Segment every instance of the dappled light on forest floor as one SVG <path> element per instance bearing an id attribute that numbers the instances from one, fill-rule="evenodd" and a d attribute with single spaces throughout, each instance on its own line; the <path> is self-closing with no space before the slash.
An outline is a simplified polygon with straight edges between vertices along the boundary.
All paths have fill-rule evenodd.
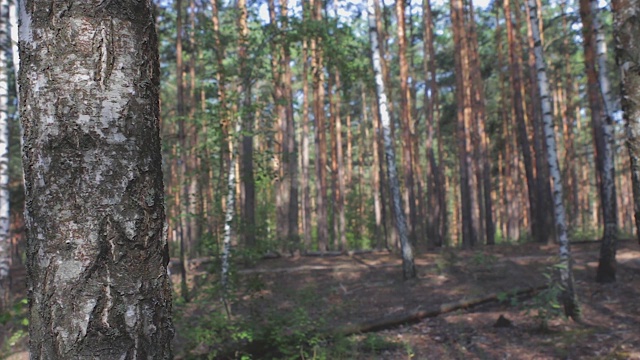
<path id="1" fill-rule="evenodd" d="M 236 332 L 248 331 L 253 340 L 234 340 L 238 357 L 243 351 L 255 358 L 279 358 L 295 349 L 301 350 L 299 358 L 321 354 L 330 359 L 395 359 L 412 357 L 419 359 L 516 359 L 599 358 L 603 356 L 624 359 L 640 358 L 640 340 L 635 332 L 640 326 L 640 311 L 632 305 L 639 296 L 640 278 L 635 261 L 640 258 L 636 242 L 623 241 L 619 250 L 619 282 L 603 286 L 594 282 L 595 270 L 591 263 L 597 260 L 597 243 L 574 245 L 577 288 L 583 307 L 585 323 L 579 324 L 566 320 L 544 304 L 549 295 L 545 291 L 547 267 L 555 262 L 556 247 L 531 244 L 460 251 L 441 250 L 417 256 L 418 279 L 402 282 L 401 260 L 394 254 L 371 254 L 352 256 L 281 258 L 260 261 L 254 266 L 237 270 L 237 295 L 232 311 L 236 324 L 252 324 L 250 329 L 235 328 Z M 178 306 L 176 349 L 179 358 L 205 358 L 216 350 L 222 359 L 232 355 L 222 345 L 211 343 L 218 335 L 199 341 L 193 338 L 194 333 L 219 307 L 219 299 L 208 297 L 204 286 L 195 303 Z M 374 334 L 335 335 L 378 320 L 401 318 L 412 314 L 419 316 L 404 326 L 376 327 Z M 495 326 L 501 315 L 507 320 L 508 326 Z M 265 339 L 270 345 L 260 344 Z"/>

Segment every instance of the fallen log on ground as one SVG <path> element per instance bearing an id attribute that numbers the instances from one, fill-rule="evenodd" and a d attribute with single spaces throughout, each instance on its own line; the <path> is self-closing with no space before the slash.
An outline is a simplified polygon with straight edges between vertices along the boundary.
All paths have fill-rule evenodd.
<path id="1" fill-rule="evenodd" d="M 462 309 L 466 309 L 492 302 L 498 301 L 499 297 L 498 293 L 493 293 L 485 296 L 469 299 L 465 299 L 455 302 L 443 304 L 426 310 L 415 310 L 407 313 L 395 314 L 354 324 L 350 324 L 329 332 L 333 335 L 345 336 L 391 329 L 403 325 L 416 323 L 426 318 L 434 317 Z M 529 297 L 533 295 L 537 292 L 547 288 L 547 285 L 544 285 L 511 292 L 508 294 L 518 298 Z"/>

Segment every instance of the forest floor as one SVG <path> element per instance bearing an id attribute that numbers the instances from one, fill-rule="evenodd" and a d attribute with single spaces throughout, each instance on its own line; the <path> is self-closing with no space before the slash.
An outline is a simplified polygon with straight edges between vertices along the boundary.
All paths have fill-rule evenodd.
<path id="1" fill-rule="evenodd" d="M 550 313 L 549 293 L 538 290 L 522 296 L 513 296 L 517 290 L 539 288 L 548 283 L 544 275 L 550 273 L 549 267 L 556 261 L 557 247 L 532 244 L 497 246 L 465 251 L 450 249 L 423 252 L 415 258 L 419 277 L 409 282 L 402 281 L 401 261 L 396 254 L 374 253 L 348 256 L 318 257 L 297 257 L 263 260 L 237 271 L 240 285 L 232 312 L 236 316 L 248 317 L 254 322 L 272 323 L 269 331 L 281 333 L 267 336 L 273 343 L 286 344 L 287 340 L 281 338 L 312 336 L 309 327 L 321 328 L 331 332 L 375 319 L 388 319 L 422 310 L 437 309 L 452 303 L 462 305 L 460 309 L 371 333 L 351 335 L 348 341 L 320 342 L 325 348 L 341 348 L 326 355 L 311 349 L 313 341 L 300 346 L 300 356 L 289 353 L 287 358 L 314 358 L 376 359 L 640 359 L 640 247 L 636 241 L 620 241 L 618 253 L 618 281 L 613 284 L 597 284 L 594 280 L 597 266 L 599 243 L 581 243 L 572 245 L 577 290 L 585 322 L 579 324 Z M 218 348 L 202 343 L 186 346 L 185 333 L 197 327 L 210 309 L 201 301 L 181 306 L 181 317 L 177 322 L 176 350 L 178 358 L 205 358 Z M 487 298 L 487 303 L 465 308 L 464 303 Z M 272 354 L 263 356 L 254 351 L 252 358 L 280 358 Z M 547 330 L 540 327 L 543 320 L 548 322 Z M 213 280 L 207 276 L 200 279 L 204 282 Z M 497 323 L 501 315 L 508 321 Z"/>
<path id="2" fill-rule="evenodd" d="M 539 289 L 548 283 L 544 275 L 556 261 L 557 247 L 532 244 L 495 246 L 471 250 L 445 249 L 419 252 L 416 261 L 418 277 L 414 280 L 403 282 L 399 255 L 383 252 L 325 257 L 289 257 L 261 260 L 238 269 L 235 275 L 237 290 L 233 295 L 231 310 L 234 319 L 244 319 L 245 322 L 229 322 L 221 307 L 220 292 L 211 288 L 218 280 L 206 271 L 205 264 L 191 269 L 192 301 L 186 304 L 176 295 L 174 302 L 176 333 L 174 344 L 176 359 L 241 358 L 241 354 L 250 353 L 252 359 L 543 359 L 640 359 L 640 247 L 636 241 L 620 241 L 618 252 L 618 282 L 602 286 L 594 281 L 598 257 L 599 243 L 581 243 L 572 245 L 577 290 L 582 307 L 584 323 L 577 323 L 552 314 L 549 293 Z M 10 335 L 6 326 L 0 326 L 1 359 L 28 359 L 26 334 L 8 346 Z M 362 334 L 344 334 L 372 321 L 402 318 L 403 314 L 428 314 L 428 317 Z M 233 345 L 246 344 L 247 351 L 223 356 Z M 258 339 L 270 342 L 251 349 L 249 343 Z M 515 296 L 517 290 L 538 289 Z M 540 327 L 542 320 L 548 321 L 547 330 Z M 251 331 L 245 331 L 242 325 L 251 324 Z M 174 285 L 180 279 L 174 275 Z M 438 309 L 447 310 L 437 315 Z"/>

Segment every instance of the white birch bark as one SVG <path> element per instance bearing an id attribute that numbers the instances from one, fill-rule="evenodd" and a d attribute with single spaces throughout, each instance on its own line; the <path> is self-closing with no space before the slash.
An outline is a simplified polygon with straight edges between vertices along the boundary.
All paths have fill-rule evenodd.
<path id="1" fill-rule="evenodd" d="M 602 129 L 604 137 L 603 171 L 602 178 L 603 186 L 602 203 L 604 223 L 604 229 L 596 280 L 604 283 L 615 282 L 616 277 L 617 210 L 615 193 L 614 144 L 613 111 L 606 61 L 607 49 L 604 32 L 600 19 L 600 9 L 597 0 L 591 0 L 592 23 L 596 42 L 596 54 L 598 66 L 598 80 L 605 110 L 605 117 L 602 123 Z"/>
<path id="2" fill-rule="evenodd" d="M 240 123 L 243 119 L 238 119 L 235 130 L 235 133 L 230 136 L 229 142 L 232 148 L 230 154 L 230 162 L 227 183 L 227 193 L 223 243 L 222 254 L 221 284 L 226 295 L 229 285 L 230 262 L 232 238 L 234 235 L 233 228 L 233 224 L 235 213 L 236 187 L 236 176 L 238 152 L 237 147 L 234 143 L 235 136 L 239 136 L 241 132 L 241 127 Z"/>
<path id="3" fill-rule="evenodd" d="M 8 294 L 8 280 L 11 260 L 9 243 L 10 239 L 10 218 L 9 185 L 9 137 L 8 114 L 8 90 L 9 84 L 7 75 L 9 60 L 6 55 L 5 46 L 11 42 L 10 36 L 1 36 L 0 51 L 0 309 L 3 308 L 5 298 Z M 2 0 L 0 3 L 0 12 L 2 21 L 7 19 L 8 1 Z M 8 32 L 1 33 L 0 34 L 8 34 Z"/>
<path id="4" fill-rule="evenodd" d="M 368 19 L 372 56 L 372 63 L 375 76 L 376 89 L 379 105 L 379 110 L 382 124 L 384 144 L 387 163 L 387 169 L 392 200 L 392 206 L 394 206 L 396 220 L 396 224 L 400 238 L 403 263 L 403 276 L 405 280 L 415 278 L 416 272 L 412 244 L 409 242 L 406 221 L 401 202 L 400 187 L 397 172 L 395 153 L 390 128 L 390 118 L 387 106 L 387 100 L 384 81 L 383 81 L 381 63 L 376 24 L 375 13 L 375 0 L 368 0 Z"/>
<path id="5" fill-rule="evenodd" d="M 22 63 L 20 73 L 21 111 L 24 133 L 23 159 L 25 179 L 25 219 L 28 241 L 27 255 L 30 319 L 30 359 L 171 359 L 172 322 L 171 317 L 171 290 L 166 269 L 169 258 L 166 237 L 159 116 L 159 66 L 157 40 L 151 0 L 116 2 L 97 0 L 70 2 L 32 0 L 21 2 L 19 34 Z"/>
<path id="6" fill-rule="evenodd" d="M 563 288 L 562 299 L 566 315 L 576 320 L 580 319 L 580 309 L 574 287 L 571 253 L 567 230 L 563 200 L 563 191 L 557 152 L 557 148 L 553 124 L 553 117 L 549 95 L 549 88 L 543 51 L 541 43 L 536 0 L 528 0 L 532 27 L 532 33 L 534 41 L 534 49 L 537 77 L 540 96 L 547 149 L 547 159 L 552 180 L 552 189 L 556 227 L 556 234 L 559 245 L 560 264 L 558 268 L 560 281 Z"/>
<path id="7" fill-rule="evenodd" d="M 9 0 L 9 24 L 10 28 L 11 50 L 13 65 L 14 73 L 16 81 L 16 85 L 18 85 L 17 82 L 19 70 L 19 66 L 18 31 L 18 8 L 17 6 L 18 0 Z M 19 94 L 19 88 L 18 90 L 18 96 Z"/>

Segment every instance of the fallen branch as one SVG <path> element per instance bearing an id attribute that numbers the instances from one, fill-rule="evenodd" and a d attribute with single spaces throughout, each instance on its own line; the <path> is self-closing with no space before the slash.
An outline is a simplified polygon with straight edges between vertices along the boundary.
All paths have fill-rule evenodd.
<path id="1" fill-rule="evenodd" d="M 398 267 L 401 265 L 395 264 L 367 265 L 354 264 L 345 264 L 341 265 L 304 265 L 293 267 L 269 268 L 263 268 L 241 269 L 236 272 L 239 274 L 272 273 L 291 273 L 301 271 L 313 271 L 330 270 L 335 272 L 344 271 L 360 271 L 375 268 Z"/>
<path id="2" fill-rule="evenodd" d="M 466 309 L 492 302 L 498 301 L 498 294 L 494 293 L 485 296 L 471 299 L 466 299 L 451 303 L 444 304 L 425 310 L 417 310 L 407 313 L 396 314 L 353 324 L 350 324 L 329 332 L 333 335 L 337 335 L 346 336 L 356 334 L 379 331 L 394 328 L 406 324 L 416 323 L 426 318 L 434 317 L 462 309 Z M 528 297 L 548 287 L 545 285 L 516 291 L 511 294 L 517 297 Z"/>

